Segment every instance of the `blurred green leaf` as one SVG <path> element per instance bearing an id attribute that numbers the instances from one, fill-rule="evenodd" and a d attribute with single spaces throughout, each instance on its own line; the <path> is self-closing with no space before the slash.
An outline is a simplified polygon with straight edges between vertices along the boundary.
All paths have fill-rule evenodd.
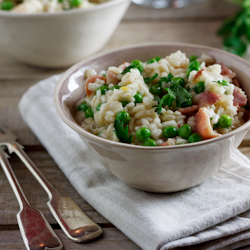
<path id="1" fill-rule="evenodd" d="M 226 50 L 230 52 L 238 55 L 243 56 L 247 49 L 247 43 L 242 40 L 238 37 L 232 36 L 230 36 L 224 39 L 224 45 Z"/>
<path id="2" fill-rule="evenodd" d="M 237 1 L 237 3 L 241 4 L 242 8 L 236 15 L 230 18 L 225 20 L 221 27 L 218 31 L 217 34 L 222 37 L 224 46 L 224 49 L 232 53 L 242 56 L 246 53 L 248 44 L 250 43 L 250 0 L 244 0 L 240 1 Z"/>

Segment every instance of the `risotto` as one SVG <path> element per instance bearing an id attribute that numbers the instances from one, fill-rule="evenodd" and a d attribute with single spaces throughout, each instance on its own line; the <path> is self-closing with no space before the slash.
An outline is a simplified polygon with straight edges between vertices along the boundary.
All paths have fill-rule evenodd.
<path id="1" fill-rule="evenodd" d="M 6 11 L 17 12 L 15 13 L 31 14 L 49 12 L 55 12 L 73 9 L 84 9 L 95 6 L 95 5 L 106 1 L 108 0 L 0 0 L 0 9 Z"/>
<path id="2" fill-rule="evenodd" d="M 196 142 L 221 136 L 241 126 L 248 118 L 248 107 L 246 95 L 235 78 L 236 74 L 229 69 L 222 63 L 216 63 L 211 56 L 203 54 L 199 57 L 193 55 L 188 58 L 185 53 L 178 51 L 163 58 L 157 57 L 151 59 L 146 62 L 135 60 L 129 63 L 125 62 L 119 66 L 111 66 L 105 70 L 98 72 L 94 69 L 85 70 L 85 94 L 76 104 L 77 113 L 76 118 L 79 125 L 89 132 L 106 139 L 118 142 L 147 146 L 169 146 Z"/>

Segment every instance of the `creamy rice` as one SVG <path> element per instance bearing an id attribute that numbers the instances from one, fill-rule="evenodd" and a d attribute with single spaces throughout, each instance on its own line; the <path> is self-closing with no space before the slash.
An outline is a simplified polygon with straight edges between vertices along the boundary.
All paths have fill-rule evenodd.
<path id="1" fill-rule="evenodd" d="M 214 59 L 209 55 L 203 54 L 198 58 L 189 58 L 182 51 L 177 51 L 163 58 L 158 58 L 144 63 L 140 62 L 141 68 L 133 65 L 133 63 L 124 63 L 117 67 L 112 65 L 107 69 L 97 73 L 95 69 L 85 70 L 85 85 L 86 95 L 81 98 L 75 106 L 78 110 L 76 118 L 78 124 L 88 131 L 98 136 L 114 141 L 129 143 L 120 136 L 125 133 L 130 143 L 139 145 L 152 146 L 160 145 L 165 146 L 182 144 L 204 140 L 220 136 L 233 130 L 244 124 L 248 116 L 246 95 L 243 90 L 232 84 L 236 75 L 222 64 L 215 63 Z M 118 117 L 123 111 L 130 116 L 129 121 L 118 124 Z M 150 133 L 149 137 L 142 139 L 141 128 L 147 128 Z M 192 130 L 187 136 L 181 132 L 187 127 Z M 169 99 L 172 93 L 172 103 L 162 103 L 163 99 Z M 169 126 L 171 131 L 175 131 L 175 135 L 167 133 Z M 121 130 L 127 128 L 129 133 L 119 131 L 119 125 Z M 142 97 L 139 101 L 136 96 Z M 83 102 L 86 108 L 82 109 Z M 144 142 L 151 140 L 149 144 Z M 196 69 L 194 65 L 198 65 Z"/>
<path id="2" fill-rule="evenodd" d="M 95 6 L 95 5 L 109 0 L 0 0 L 0 6 L 1 6 L 0 10 L 7 10 L 13 12 L 27 14 L 32 14 L 50 12 L 50 13 L 55 12 L 63 11 L 73 9 L 84 9 L 89 8 Z"/>

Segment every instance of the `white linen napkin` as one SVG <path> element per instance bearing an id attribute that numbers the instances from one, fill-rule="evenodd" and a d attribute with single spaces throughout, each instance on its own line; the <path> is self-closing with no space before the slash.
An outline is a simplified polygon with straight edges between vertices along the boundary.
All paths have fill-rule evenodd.
<path id="1" fill-rule="evenodd" d="M 229 160 L 221 168 L 219 172 L 203 184 L 184 191 L 168 194 L 156 194 L 144 192 L 127 186 L 111 174 L 89 154 L 88 150 L 76 133 L 63 122 L 57 114 L 53 104 L 53 94 L 54 86 L 61 75 L 55 75 L 38 83 L 30 88 L 24 95 L 19 103 L 19 107 L 22 117 L 38 138 L 81 196 L 100 213 L 143 249 L 150 250 L 178 249 L 182 247 L 186 249 L 200 249 L 204 250 L 221 249 L 234 249 L 250 244 L 250 160 L 238 150 L 234 150 Z"/>

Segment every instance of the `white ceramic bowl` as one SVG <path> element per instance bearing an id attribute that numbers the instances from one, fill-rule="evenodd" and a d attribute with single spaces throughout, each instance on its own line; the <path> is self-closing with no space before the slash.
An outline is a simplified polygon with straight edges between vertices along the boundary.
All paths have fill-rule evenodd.
<path id="1" fill-rule="evenodd" d="M 111 37 L 125 13 L 130 3 L 130 0 L 111 0 L 88 9 L 79 9 L 54 13 L 30 14 L 20 14 L 4 11 L 0 11 L 0 43 L 8 53 L 17 59 L 28 64 L 43 67 L 53 68 L 70 66 L 101 49 Z"/>
<path id="2" fill-rule="evenodd" d="M 202 183 L 218 171 L 221 166 L 230 156 L 233 150 L 238 147 L 248 130 L 250 125 L 250 121 L 233 131 L 223 136 L 201 142 L 182 145 L 162 147 L 146 147 L 110 141 L 99 137 L 86 131 L 78 125 L 74 119 L 75 111 L 76 113 L 75 105 L 84 93 L 84 86 L 83 76 L 85 69 L 94 68 L 98 71 L 112 65 L 116 66 L 125 61 L 129 62 L 135 59 L 145 61 L 156 56 L 164 57 L 169 54 L 178 50 L 185 52 L 187 56 L 194 55 L 199 55 L 206 53 L 214 57 L 217 62 L 222 62 L 236 73 L 239 80 L 248 97 L 250 96 L 250 63 L 243 59 L 227 52 L 212 48 L 201 46 L 185 44 L 150 44 L 148 45 L 141 45 L 124 48 L 95 56 L 78 63 L 65 72 L 57 84 L 54 93 L 54 101 L 58 114 L 67 125 L 77 132 L 83 141 L 94 155 L 108 170 L 127 184 L 133 187 L 143 190 L 153 192 L 171 192 L 186 189 Z"/>

